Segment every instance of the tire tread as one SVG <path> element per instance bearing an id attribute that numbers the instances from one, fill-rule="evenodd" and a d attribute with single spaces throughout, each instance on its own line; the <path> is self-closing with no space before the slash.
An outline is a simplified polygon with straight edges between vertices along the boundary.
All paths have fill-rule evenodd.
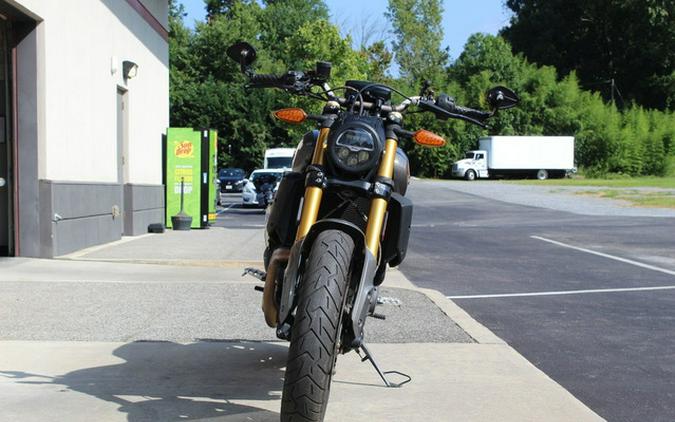
<path id="1" fill-rule="evenodd" d="M 319 234 L 315 240 L 306 265 L 306 271 L 298 290 L 298 305 L 292 332 L 282 398 L 281 422 L 318 422 L 323 420 L 327 404 L 336 352 L 336 344 L 340 334 L 338 330 L 340 326 L 354 243 L 350 236 L 336 230 L 329 230 Z"/>

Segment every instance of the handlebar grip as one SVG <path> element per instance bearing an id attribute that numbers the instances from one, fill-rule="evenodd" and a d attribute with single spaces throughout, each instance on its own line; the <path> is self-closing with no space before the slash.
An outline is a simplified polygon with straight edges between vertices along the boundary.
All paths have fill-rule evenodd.
<path id="1" fill-rule="evenodd" d="M 284 78 L 271 74 L 255 74 L 250 77 L 251 86 L 260 88 L 275 87 L 281 86 Z"/>
<path id="2" fill-rule="evenodd" d="M 479 120 L 483 120 L 491 116 L 492 113 L 479 110 L 469 108 L 455 105 L 454 108 L 454 112 L 471 118 Z"/>

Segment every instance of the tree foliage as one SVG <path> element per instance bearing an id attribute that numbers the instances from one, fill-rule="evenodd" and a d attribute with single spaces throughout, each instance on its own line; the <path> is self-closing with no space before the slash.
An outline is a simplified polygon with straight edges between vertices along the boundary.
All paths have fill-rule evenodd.
<path id="1" fill-rule="evenodd" d="M 447 64 L 448 56 L 447 50 L 441 49 L 441 42 L 443 38 L 443 32 L 441 24 L 443 8 L 441 0 L 390 0 L 386 15 L 391 22 L 394 35 L 393 50 L 402 76 L 410 81 L 417 81 L 426 79 L 436 82 L 440 81 L 438 75 Z"/>
<path id="2" fill-rule="evenodd" d="M 576 70 L 583 86 L 595 89 L 604 88 L 605 99 L 621 94 L 626 101 L 633 100 L 642 105 L 661 109 L 675 106 L 675 3 L 671 0 L 506 0 L 505 4 L 514 12 L 510 25 L 502 30 L 502 34 L 512 44 L 515 51 L 524 53 L 527 58 L 536 63 L 555 66 L 564 75 Z M 620 91 L 611 94 L 612 78 Z"/>
<path id="3" fill-rule="evenodd" d="M 207 20 L 209 21 L 215 17 L 220 15 L 224 15 L 228 14 L 236 0 L 204 0 L 205 4 L 206 14 Z"/>
<path id="4" fill-rule="evenodd" d="M 262 73 L 282 73 L 289 69 L 312 69 L 318 60 L 333 62 L 331 85 L 339 86 L 349 79 L 362 79 L 386 83 L 409 95 L 416 95 L 423 79 L 431 79 L 436 92 L 445 92 L 455 97 L 458 104 L 487 109 L 484 94 L 487 89 L 497 84 L 512 87 L 521 97 L 520 106 L 495 115 L 488 130 L 457 120 L 441 121 L 427 113 L 405 115 L 405 124 L 408 129 L 426 128 L 444 136 L 449 142 L 443 149 L 426 149 L 404 139 L 400 145 L 408 153 L 413 174 L 448 178 L 451 164 L 467 150 L 476 148 L 480 137 L 490 135 L 570 135 L 576 137 L 576 163 L 592 174 L 618 173 L 631 175 L 662 174 L 667 171 L 668 156 L 675 156 L 675 119 L 671 111 L 660 112 L 633 105 L 619 111 L 615 105 L 606 103 L 598 93 L 581 89 L 581 70 L 562 73 L 553 66 L 539 66 L 531 63 L 521 54 L 514 54 L 510 44 L 502 37 L 480 34 L 471 35 L 457 61 L 447 64 L 447 51 L 442 47 L 441 4 L 439 0 L 391 0 L 387 12 L 394 35 L 392 49 L 381 39 L 354 48 L 350 36 L 341 36 L 337 27 L 329 22 L 327 9 L 322 0 L 208 0 L 205 4 L 210 18 L 191 31 L 181 22 L 186 12 L 173 0 L 170 4 L 170 78 L 171 126 L 218 128 L 220 142 L 218 158 L 220 166 L 236 166 L 251 170 L 260 166 L 265 148 L 280 146 L 294 146 L 309 126 L 289 126 L 278 123 L 270 117 L 270 111 L 285 106 L 299 106 L 318 114 L 323 104 L 275 90 L 244 90 L 245 79 L 237 67 L 224 53 L 225 47 L 241 39 L 252 43 L 258 51 L 256 70 Z M 402 76 L 393 78 L 388 68 L 395 58 Z M 654 19 L 664 18 L 656 7 Z M 650 4 L 659 5 L 659 0 L 649 0 Z"/>

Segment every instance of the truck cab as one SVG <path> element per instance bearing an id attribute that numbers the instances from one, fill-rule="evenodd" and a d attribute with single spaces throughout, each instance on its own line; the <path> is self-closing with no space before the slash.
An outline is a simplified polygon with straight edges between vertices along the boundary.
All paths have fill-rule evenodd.
<path id="1" fill-rule="evenodd" d="M 454 163 L 452 169 L 452 173 L 453 177 L 459 177 L 464 178 L 467 180 L 473 180 L 477 178 L 489 178 L 488 168 L 487 151 L 483 150 L 473 150 L 465 153 L 465 157 L 462 159 Z"/>

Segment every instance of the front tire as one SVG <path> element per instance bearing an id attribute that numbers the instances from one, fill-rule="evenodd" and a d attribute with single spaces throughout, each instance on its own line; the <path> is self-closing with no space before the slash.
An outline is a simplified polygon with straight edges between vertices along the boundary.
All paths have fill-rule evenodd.
<path id="1" fill-rule="evenodd" d="M 465 174 L 465 179 L 468 181 L 474 181 L 476 178 L 476 172 L 473 170 L 468 170 Z"/>
<path id="2" fill-rule="evenodd" d="M 354 240 L 345 233 L 335 230 L 327 230 L 319 234 L 313 244 L 298 291 L 298 303 L 292 330 L 282 398 L 281 422 L 323 422 L 328 400 L 333 369 L 337 357 L 342 315 L 349 281 L 350 268 L 354 247 Z"/>

